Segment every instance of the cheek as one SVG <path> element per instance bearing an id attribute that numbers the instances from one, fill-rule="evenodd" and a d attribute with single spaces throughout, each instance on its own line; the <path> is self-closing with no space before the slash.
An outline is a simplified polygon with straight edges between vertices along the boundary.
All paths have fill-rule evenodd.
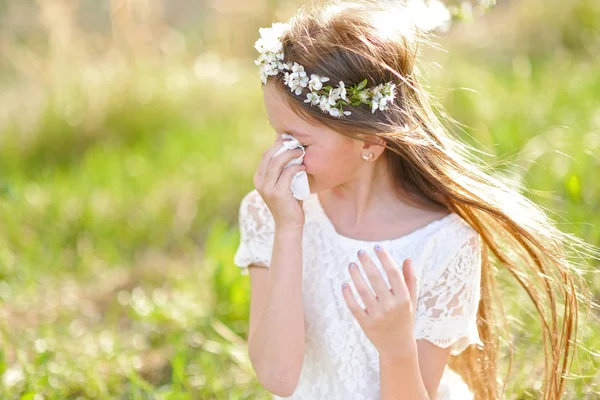
<path id="1" fill-rule="evenodd" d="M 310 149 L 306 149 L 305 154 L 303 161 L 303 165 L 307 168 L 306 169 L 307 174 L 312 174 L 314 169 L 316 168 L 315 158 L 313 155 L 313 151 Z"/>
<path id="2" fill-rule="evenodd" d="M 356 167 L 356 163 L 350 151 L 345 152 L 345 150 L 329 150 L 325 148 L 320 148 L 316 146 L 307 147 L 303 163 L 306 167 L 307 174 L 317 177 L 328 178 L 339 176 L 344 176 L 352 173 Z"/>
<path id="3" fill-rule="evenodd" d="M 329 162 L 330 156 L 328 152 L 324 148 L 316 146 L 309 146 L 306 150 L 304 158 L 303 163 L 306 167 L 306 173 L 313 175 L 318 175 L 322 173 L 324 169 L 326 169 Z"/>

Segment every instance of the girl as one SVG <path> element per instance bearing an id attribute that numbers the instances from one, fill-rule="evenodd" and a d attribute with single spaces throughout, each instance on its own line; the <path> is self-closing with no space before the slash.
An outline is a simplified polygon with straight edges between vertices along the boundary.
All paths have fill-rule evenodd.
<path id="1" fill-rule="evenodd" d="M 422 38 L 400 8 L 393 10 L 373 3 L 346 2 L 301 9 L 289 22 L 262 29 L 256 45 L 267 115 L 278 135 L 274 145 L 265 151 L 254 176 L 255 189 L 245 196 L 240 207 L 241 242 L 234 261 L 251 280 L 249 356 L 261 384 L 276 396 L 307 400 L 330 399 L 494 399 L 503 397 L 496 384 L 496 364 L 499 341 L 497 310 L 502 300 L 494 296 L 495 267 L 506 268 L 527 292 L 540 314 L 547 354 L 542 398 L 555 399 L 562 395 L 576 336 L 579 307 L 589 303 L 589 291 L 575 268 L 566 260 L 566 245 L 590 246 L 560 232 L 536 205 L 470 160 L 464 146 L 450 135 L 433 112 L 430 100 L 419 84 L 416 54 Z M 306 172 L 311 194 L 303 202 L 296 199 L 290 189 L 293 176 Z M 304 147 L 275 154 L 283 145 L 282 133 L 290 134 Z M 303 156 L 303 163 L 286 167 L 290 160 Z"/>

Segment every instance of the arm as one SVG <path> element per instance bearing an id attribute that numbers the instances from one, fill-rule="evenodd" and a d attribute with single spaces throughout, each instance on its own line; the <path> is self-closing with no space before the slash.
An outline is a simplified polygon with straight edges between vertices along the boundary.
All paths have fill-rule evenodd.
<path id="1" fill-rule="evenodd" d="M 270 392 L 285 397 L 291 395 L 297 385 L 303 362 L 305 343 L 304 310 L 302 299 L 302 229 L 275 229 L 271 263 L 269 268 L 249 268 L 252 290 L 249 341 L 248 339 L 249 356 L 260 383 Z"/>
<path id="2" fill-rule="evenodd" d="M 380 358 L 380 371 L 382 400 L 394 399 L 394 395 L 402 394 L 402 399 L 434 399 L 450 354 L 457 354 L 468 345 L 474 343 L 481 344 L 475 324 L 479 299 L 479 292 L 481 272 L 481 241 L 475 231 L 469 231 L 457 246 L 438 264 L 441 268 L 432 269 L 433 274 L 426 278 L 417 304 L 415 336 L 416 342 L 416 354 L 409 350 L 410 357 L 404 360 Z M 428 395 L 423 396 L 423 387 Z M 456 352 L 452 353 L 454 343 Z"/>
<path id="3" fill-rule="evenodd" d="M 382 400 L 401 399 L 434 399 L 450 354 L 458 355 L 467 345 L 474 343 L 482 344 L 479 338 L 476 325 L 480 280 L 481 244 L 479 236 L 473 230 L 462 242 L 439 260 L 432 260 L 431 268 L 421 289 L 421 295 L 417 295 L 417 280 L 410 259 L 405 259 L 402 268 L 398 267 L 389 253 L 378 245 L 375 249 L 389 280 L 390 289 L 366 252 L 359 250 L 358 255 L 373 289 L 369 289 L 353 262 L 350 266 L 350 274 L 366 308 L 362 308 L 348 289 L 349 285 L 344 284 L 342 291 L 348 306 L 369 339 L 379 352 L 380 372 L 380 391 Z"/>
<path id="4" fill-rule="evenodd" d="M 381 355 L 379 361 L 380 373 L 380 400 L 425 400 L 434 399 L 450 353 L 450 348 L 441 348 L 425 340 L 416 340 L 414 351 L 410 351 L 405 357 L 396 357 Z"/>

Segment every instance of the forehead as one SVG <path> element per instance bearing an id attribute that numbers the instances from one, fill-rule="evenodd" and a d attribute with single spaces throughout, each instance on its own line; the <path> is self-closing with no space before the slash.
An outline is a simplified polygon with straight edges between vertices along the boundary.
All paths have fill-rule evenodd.
<path id="1" fill-rule="evenodd" d="M 277 88 L 275 84 L 268 82 L 264 88 L 263 95 L 265 106 L 269 121 L 274 128 L 283 131 L 288 131 L 288 133 L 295 134 L 306 137 L 312 136 L 318 128 L 319 130 L 323 129 L 314 123 L 307 121 L 295 113 L 288 105 L 284 94 Z"/>
<path id="2" fill-rule="evenodd" d="M 317 140 L 321 143 L 329 142 L 333 145 L 352 145 L 354 140 L 328 127 L 317 122 L 307 121 L 295 113 L 287 103 L 286 94 L 281 92 L 274 83 L 268 81 L 263 90 L 263 95 L 265 106 L 269 121 L 274 128 L 280 133 L 286 132 L 300 139 L 308 139 Z"/>

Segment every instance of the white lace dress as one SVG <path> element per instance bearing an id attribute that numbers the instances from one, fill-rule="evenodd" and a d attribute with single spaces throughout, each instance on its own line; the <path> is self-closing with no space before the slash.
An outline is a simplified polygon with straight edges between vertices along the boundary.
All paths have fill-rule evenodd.
<path id="1" fill-rule="evenodd" d="M 375 262 L 385 279 L 389 283 L 372 247 L 378 242 L 389 251 L 400 267 L 404 258 L 411 257 L 419 283 L 417 308 L 414 333 L 416 339 L 425 339 L 441 347 L 452 346 L 451 355 L 458 355 L 469 345 L 477 343 L 482 346 L 476 325 L 476 316 L 480 295 L 480 264 L 481 238 L 458 214 L 451 214 L 400 238 L 375 242 L 354 239 L 338 234 L 321 206 L 317 194 L 313 193 L 303 204 L 305 219 L 302 243 L 303 249 L 303 302 L 305 313 L 306 345 L 304 362 L 297 388 L 289 399 L 300 400 L 372 400 L 379 399 L 379 375 L 378 352 L 366 336 L 345 303 L 341 290 L 342 282 L 348 282 L 359 304 L 364 305 L 351 280 L 347 266 L 352 261 L 358 261 L 356 254 L 359 249 L 365 250 Z M 271 213 L 257 191 L 253 190 L 244 197 L 240 206 L 239 219 L 241 242 L 234 258 L 234 264 L 241 268 L 241 273 L 247 276 L 249 264 L 260 262 L 270 265 L 274 233 L 274 223 Z M 470 400 L 474 395 L 459 375 L 447 366 L 435 399 Z"/>

